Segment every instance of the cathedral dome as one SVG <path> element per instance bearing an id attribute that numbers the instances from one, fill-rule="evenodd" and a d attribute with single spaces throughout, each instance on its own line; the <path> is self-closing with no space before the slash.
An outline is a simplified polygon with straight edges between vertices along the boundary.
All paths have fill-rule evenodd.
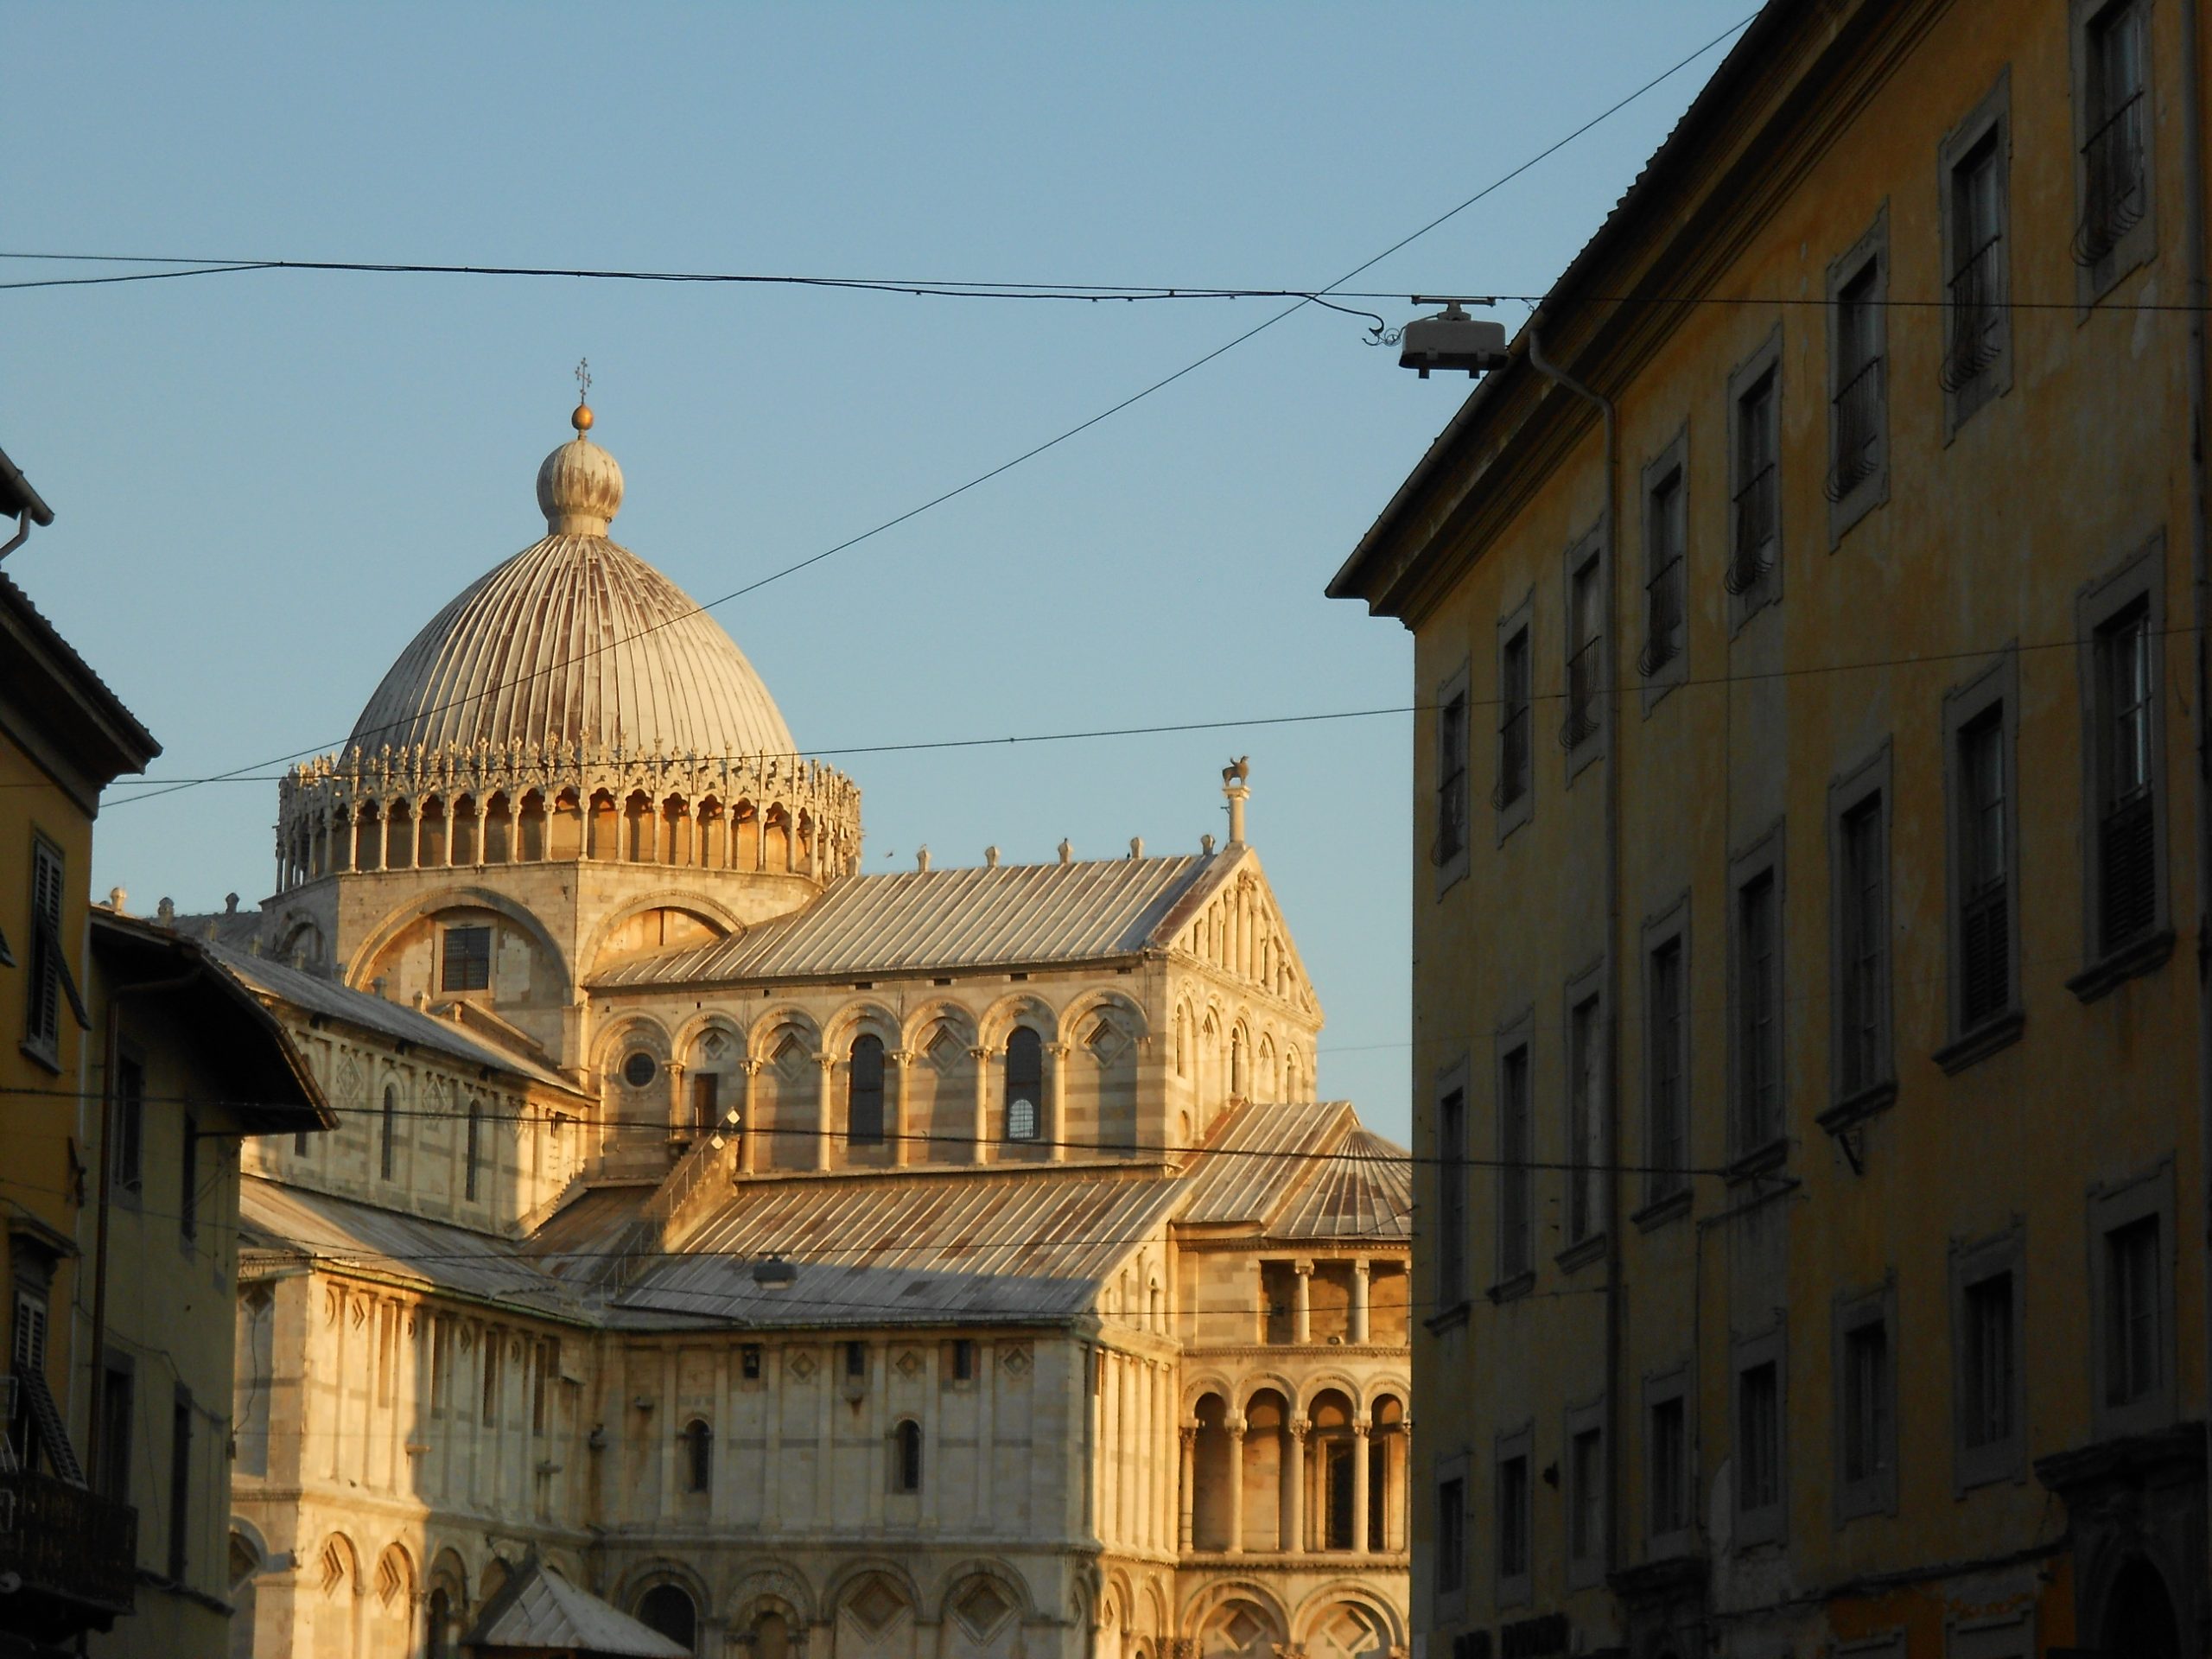
<path id="1" fill-rule="evenodd" d="M 583 435 L 590 411 L 578 410 L 576 438 L 558 447 L 540 467 L 536 488 L 549 533 L 469 586 L 435 615 L 402 652 L 361 712 L 347 745 L 372 754 L 385 747 L 567 743 L 640 753 L 734 757 L 794 754 L 794 741 L 765 683 L 723 628 L 662 573 L 606 536 L 622 499 L 622 473 L 613 457 Z"/>

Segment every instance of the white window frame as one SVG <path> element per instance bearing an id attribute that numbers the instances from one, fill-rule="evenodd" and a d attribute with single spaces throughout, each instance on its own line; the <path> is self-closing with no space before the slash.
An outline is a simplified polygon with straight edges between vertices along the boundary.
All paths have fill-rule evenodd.
<path id="1" fill-rule="evenodd" d="M 1732 370 L 1727 385 L 1727 430 L 1728 499 L 1726 505 L 1723 584 L 1728 594 L 1729 628 L 1732 638 L 1758 612 L 1779 601 L 1783 594 L 1786 524 L 1785 475 L 1782 439 L 1785 376 L 1783 357 L 1783 327 L 1778 321 L 1751 353 Z M 1745 401 L 1763 380 L 1770 380 L 1774 487 L 1773 540 L 1770 558 L 1763 569 L 1746 565 L 1741 534 L 1741 499 L 1754 480 L 1745 475 Z"/>
<path id="2" fill-rule="evenodd" d="M 1778 1313 L 1770 1328 L 1736 1340 L 1732 1345 L 1728 1400 L 1733 1464 L 1734 1547 L 1740 1551 L 1786 1541 L 1790 1491 L 1789 1397 L 1786 1325 Z M 1754 1508 L 1745 1502 L 1742 1379 L 1749 1371 L 1769 1363 L 1774 1367 L 1776 1383 L 1776 1499 Z"/>
<path id="3" fill-rule="evenodd" d="M 1534 695 L 1537 649 L 1533 588 L 1513 610 L 1500 619 L 1497 626 L 1497 690 L 1495 747 L 1496 762 L 1494 785 L 1491 798 L 1496 814 L 1496 842 L 1500 846 L 1516 830 L 1532 820 L 1536 787 L 1536 702 Z M 1507 648 L 1517 636 L 1523 639 L 1522 658 L 1526 681 L 1520 715 L 1523 724 L 1527 775 L 1520 792 L 1510 799 L 1506 799 L 1506 722 L 1513 716 L 1506 701 L 1505 672 Z"/>
<path id="4" fill-rule="evenodd" d="M 1649 1560 L 1688 1554 L 1694 1550 L 1698 1516 L 1696 1399 L 1690 1363 L 1686 1358 L 1664 1371 L 1646 1373 L 1643 1380 L 1643 1525 L 1646 1535 L 1645 1552 Z M 1681 1406 L 1682 1426 L 1681 1465 L 1674 1473 L 1681 1501 L 1676 1525 L 1662 1531 L 1656 1511 L 1657 1450 L 1652 1440 L 1651 1426 L 1656 1408 L 1669 1402 Z"/>
<path id="5" fill-rule="evenodd" d="M 1948 1041 L 1933 1057 L 1947 1072 L 1955 1072 L 2016 1041 L 2024 1026 L 2019 959 L 2022 906 L 2018 723 L 2019 703 L 2017 652 L 2008 645 L 1993 662 L 1944 696 L 1942 721 L 1946 797 L 1946 879 L 1944 908 L 1947 944 Z M 1961 736 L 1994 708 L 2001 709 L 2000 740 L 2005 775 L 2003 824 L 2005 859 L 2008 998 L 2006 1005 L 1969 1027 L 1964 1022 L 1964 896 L 1967 785 L 1960 763 Z"/>
<path id="6" fill-rule="evenodd" d="M 1603 519 L 1569 543 L 1562 556 L 1561 746 L 1565 752 L 1565 778 L 1568 788 L 1582 771 L 1605 753 L 1610 739 L 1608 721 L 1613 641 L 1609 633 L 1611 567 Z M 1580 671 L 1589 694 L 1578 717 L 1573 692 L 1576 660 L 1586 650 L 1589 657 Z M 1576 595 L 1586 575 L 1588 599 L 1597 608 L 1593 620 Z M 1586 643 L 1577 636 L 1589 634 Z"/>
<path id="7" fill-rule="evenodd" d="M 1779 822 L 1730 861 L 1728 896 L 1727 1103 L 1731 1167 L 1748 1175 L 1786 1160 L 1790 1134 L 1787 959 L 1788 923 L 1784 824 Z M 1745 1032 L 1748 988 L 1743 906 L 1745 890 L 1764 875 L 1770 880 L 1773 907 L 1776 1122 L 1754 1144 L 1747 1136 Z"/>
<path id="8" fill-rule="evenodd" d="M 1470 665 L 1464 660 L 1438 687 L 1434 723 L 1435 778 L 1431 859 L 1436 868 L 1436 891 L 1439 897 L 1469 874 L 1472 825 L 1473 703 L 1470 693 Z M 1451 781 L 1449 746 L 1452 708 L 1456 699 L 1459 706 L 1458 801 L 1458 845 L 1447 852 L 1444 842 L 1448 808 L 1446 791 Z"/>
<path id="9" fill-rule="evenodd" d="M 1686 681 L 1688 671 L 1690 621 L 1688 568 L 1690 512 L 1689 428 L 1687 420 L 1642 470 L 1640 490 L 1643 589 L 1642 641 L 1637 664 L 1642 684 L 1642 708 L 1647 716 L 1670 690 Z M 1658 592 L 1662 577 L 1668 583 L 1675 613 L 1675 638 L 1669 654 L 1659 656 L 1663 644 L 1656 627 L 1660 607 Z M 1658 494 L 1671 483 L 1675 493 L 1671 525 L 1662 525 Z M 1655 569 L 1663 531 L 1674 536 L 1673 557 L 1663 568 Z"/>
<path id="10" fill-rule="evenodd" d="M 2155 257 L 2158 250 L 2157 176 L 2158 125 L 2155 35 L 2151 0 L 2069 0 L 2069 20 L 2073 119 L 2074 225 L 2078 304 L 2086 310 L 2098 302 L 2131 273 Z M 2091 188 L 2087 148 L 2104 117 L 2092 101 L 2091 33 L 2097 22 L 2131 8 L 2138 11 L 2144 58 L 2142 198 L 2140 216 L 2117 236 L 2101 257 L 2084 261 L 2080 232 L 2087 219 Z"/>
<path id="11" fill-rule="evenodd" d="M 1493 1441 L 1491 1572 L 1495 1605 L 1501 1608 L 1527 1605 L 1532 1599 L 1534 1565 L 1537 1554 L 1534 1535 L 1535 1490 L 1537 1478 L 1532 1421 L 1525 1421 L 1515 1430 L 1497 1433 Z M 1503 1473 L 1508 1462 L 1520 1458 L 1524 1473 L 1521 1498 L 1520 1531 L 1525 1554 L 1520 1573 L 1510 1576 L 1505 1573 L 1503 1554 L 1504 1536 Z"/>
<path id="12" fill-rule="evenodd" d="M 1694 1042 L 1690 895 L 1686 890 L 1664 911 L 1644 920 L 1639 937 L 1643 1036 L 1641 1059 L 1643 1204 L 1632 1218 L 1645 1231 L 1689 1211 L 1693 1185 L 1687 1171 L 1692 1161 L 1693 1129 L 1691 1063 Z M 1657 1117 L 1654 1089 L 1661 1030 L 1656 1017 L 1654 966 L 1659 952 L 1671 945 L 1677 952 L 1676 1018 L 1673 1042 L 1676 1097 L 1674 1104 L 1683 1173 L 1669 1177 L 1658 1173 L 1662 1151 L 1656 1134 Z"/>
<path id="13" fill-rule="evenodd" d="M 1488 1295 L 1493 1302 L 1501 1302 L 1526 1293 L 1535 1283 L 1537 1238 L 1535 1172 L 1537 1113 L 1533 1007 L 1526 1009 L 1497 1032 L 1494 1046 L 1493 1085 L 1497 1195 L 1493 1282 Z M 1522 1058 L 1524 1094 L 1521 1107 L 1528 1140 L 1517 1166 L 1510 1163 L 1506 1141 L 1505 1084 L 1509 1062 L 1516 1053 Z M 1516 1179 L 1522 1183 L 1523 1235 L 1519 1264 L 1508 1272 L 1506 1183 Z"/>

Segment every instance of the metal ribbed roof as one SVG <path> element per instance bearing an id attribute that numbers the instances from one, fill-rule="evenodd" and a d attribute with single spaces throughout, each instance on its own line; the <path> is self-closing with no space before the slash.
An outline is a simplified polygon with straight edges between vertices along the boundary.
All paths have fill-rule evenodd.
<path id="1" fill-rule="evenodd" d="M 614 1306 L 767 1325 L 805 1326 L 943 1323 L 948 1319 L 1022 1322 L 1076 1315 L 1093 1304 L 1098 1282 L 1160 1228 L 1185 1192 L 1181 1182 L 1134 1174 L 1051 1170 L 967 1169 L 877 1179 L 842 1176 L 745 1184 L 723 1211 L 685 1238 L 679 1255 L 651 1261 Z M 779 1289 L 755 1280 L 754 1263 L 774 1255 L 792 1264 L 796 1279 Z"/>
<path id="2" fill-rule="evenodd" d="M 1306 1178 L 1293 1192 L 1290 1202 L 1267 1230 L 1271 1236 L 1323 1239 L 1348 1237 L 1411 1239 L 1413 1204 L 1408 1149 L 1359 1128 L 1345 1137 L 1332 1156 L 1316 1166 L 1309 1165 Z"/>
<path id="3" fill-rule="evenodd" d="M 528 1301 L 537 1312 L 574 1312 L 567 1291 L 521 1252 L 516 1243 L 477 1231 L 248 1174 L 240 1179 L 239 1224 L 241 1249 L 305 1255 L 410 1280 L 442 1291 L 479 1298 Z"/>
<path id="4" fill-rule="evenodd" d="M 556 1071 L 505 1048 L 496 1046 L 452 1023 L 373 995 L 208 940 L 200 945 L 207 954 L 250 989 L 311 1013 L 342 1020 L 480 1066 L 487 1066 L 573 1094 L 580 1092 Z"/>
<path id="5" fill-rule="evenodd" d="M 512 1649 L 578 1656 L 609 1656 L 615 1659 L 689 1659 L 689 1649 L 574 1585 L 532 1554 L 494 1596 L 461 1643 L 465 1649 Z"/>
<path id="6" fill-rule="evenodd" d="M 1344 1102 L 1245 1104 L 1218 1121 L 1208 1135 L 1191 1180 L 1192 1198 L 1178 1218 L 1192 1224 L 1257 1224 L 1270 1217 L 1293 1187 L 1314 1173 L 1316 1157 L 1332 1148 L 1358 1125 L 1354 1108 Z"/>
<path id="7" fill-rule="evenodd" d="M 346 746 L 373 753 L 383 747 L 575 742 L 652 753 L 747 756 L 795 753 L 793 739 L 765 684 L 727 632 L 674 583 L 641 558 L 602 536 L 550 534 L 474 582 L 436 614 L 401 654 L 363 709 Z"/>
<path id="8" fill-rule="evenodd" d="M 806 910 L 703 946 L 634 959 L 598 976 L 593 983 L 603 987 L 776 978 L 838 977 L 927 969 L 946 972 L 991 966 L 1092 960 L 1135 954 L 1150 944 L 1179 900 L 1230 855 L 1217 855 L 854 875 L 834 883 Z"/>

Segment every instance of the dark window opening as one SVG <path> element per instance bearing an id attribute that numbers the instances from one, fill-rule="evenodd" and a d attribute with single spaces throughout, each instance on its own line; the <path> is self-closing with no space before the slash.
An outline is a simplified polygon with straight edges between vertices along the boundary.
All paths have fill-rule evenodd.
<path id="1" fill-rule="evenodd" d="M 492 929 L 487 925 L 451 926 L 442 931 L 443 954 L 440 987 L 446 992 L 484 991 L 489 989 L 492 962 Z"/>
<path id="2" fill-rule="evenodd" d="M 387 1181 L 394 1179 L 397 1104 L 396 1087 L 388 1084 L 383 1091 L 380 1131 L 379 1166 L 381 1179 Z"/>
<path id="3" fill-rule="evenodd" d="M 1770 1361 L 1745 1368 L 1738 1376 L 1738 1406 L 1739 1509 L 1747 1511 L 1768 1509 L 1780 1503 L 1782 1433 L 1778 1369 Z"/>
<path id="4" fill-rule="evenodd" d="M 1881 344 L 1878 261 L 1870 259 L 1837 293 L 1833 325 L 1835 331 L 1836 387 L 1832 407 L 1832 467 L 1826 490 L 1830 500 L 1840 501 L 1879 470 L 1882 462 L 1883 360 Z"/>
<path id="5" fill-rule="evenodd" d="M 906 1494 L 920 1491 L 922 1478 L 922 1433 L 918 1424 L 908 1419 L 899 1423 L 896 1430 L 895 1489 Z"/>
<path id="6" fill-rule="evenodd" d="M 2109 6 L 2090 22 L 2087 34 L 2087 134 L 2080 150 L 2083 193 L 2082 214 L 2071 246 L 2079 264 L 2093 267 L 2107 258 L 2148 209 L 2146 63 L 2143 8 L 2129 0 Z"/>
<path id="7" fill-rule="evenodd" d="M 1962 1430 L 1966 1446 L 1975 1450 L 2010 1441 L 2014 1432 L 2015 1368 L 2012 1275 L 2005 1271 L 1967 1287 L 1963 1299 Z"/>
<path id="8" fill-rule="evenodd" d="M 1776 372 L 1770 368 L 1739 395 L 1735 410 L 1736 487 L 1732 505 L 1731 543 L 1724 585 L 1727 591 L 1755 604 L 1764 596 L 1756 592 L 1775 564 L 1780 524 L 1778 482 L 1778 407 Z"/>
<path id="9" fill-rule="evenodd" d="M 1946 391 L 1958 391 L 1987 370 L 2003 353 L 2005 335 L 2004 234 L 1999 133 L 1993 130 L 1952 168 L 1950 210 L 1954 268 L 1949 276 L 1949 339 L 1940 379 Z"/>
<path id="10" fill-rule="evenodd" d="M 1738 893 L 1738 1003 L 1736 1025 L 1738 1152 L 1746 1155 L 1770 1144 L 1782 1135 L 1782 1042 L 1779 918 L 1774 873 L 1770 869 L 1753 876 Z"/>
<path id="11" fill-rule="evenodd" d="M 640 1622 L 690 1653 L 696 1650 L 697 1621 L 696 1607 L 690 1595 L 679 1586 L 662 1584 L 647 1590 L 638 1603 L 636 1615 Z"/>
<path id="12" fill-rule="evenodd" d="M 1440 709 L 1438 727 L 1438 776 L 1434 861 L 1440 864 L 1452 861 L 1466 849 L 1468 703 L 1465 690 L 1455 692 Z"/>
<path id="13" fill-rule="evenodd" d="M 200 1133 L 196 1116 L 188 1112 L 181 1120 L 181 1144 L 179 1166 L 180 1188 L 178 1217 L 181 1240 L 187 1248 L 192 1247 L 197 1238 L 200 1177 L 198 1169 Z"/>
<path id="14" fill-rule="evenodd" d="M 1559 740 L 1563 748 L 1573 750 L 1596 734 L 1601 724 L 1604 603 L 1602 561 L 1593 555 L 1573 571 L 1569 582 L 1566 714 Z"/>
<path id="15" fill-rule="evenodd" d="M 1576 1433 L 1570 1441 L 1568 1474 L 1571 1486 L 1568 1538 L 1570 1558 L 1582 1561 L 1593 1560 L 1602 1552 L 1604 1542 L 1604 1476 L 1601 1432 L 1592 1429 Z"/>
<path id="16" fill-rule="evenodd" d="M 849 1050 L 848 1069 L 848 1140 L 851 1146 L 879 1146 L 885 1139 L 885 1050 L 881 1039 L 873 1034 L 862 1034 L 854 1040 Z"/>
<path id="17" fill-rule="evenodd" d="M 958 1338 L 952 1343 L 952 1377 L 957 1382 L 969 1382 L 973 1380 L 975 1374 L 975 1344 L 972 1339 Z"/>
<path id="18" fill-rule="evenodd" d="M 849 1341 L 844 1345 L 844 1374 L 849 1379 L 861 1380 L 867 1378 L 868 1357 L 867 1344 L 858 1341 Z"/>
<path id="19" fill-rule="evenodd" d="M 172 1410 L 168 1528 L 168 1573 L 173 1582 L 184 1580 L 190 1556 L 189 1536 L 192 1506 L 193 1404 L 191 1393 L 181 1387 L 176 1390 Z"/>
<path id="20" fill-rule="evenodd" d="M 1647 505 L 1646 641 L 1638 660 L 1638 668 L 1646 676 L 1655 675 L 1680 655 L 1683 647 L 1686 622 L 1684 590 L 1685 493 L 1681 470 L 1675 467 L 1651 490 Z"/>
<path id="21" fill-rule="evenodd" d="M 2095 655 L 2100 817 L 2096 828 L 2099 944 L 2109 954 L 2150 933 L 2156 925 L 2158 909 L 2151 638 L 2147 601 L 2140 599 L 2096 632 Z"/>
<path id="22" fill-rule="evenodd" d="M 1649 1412 L 1649 1471 L 1650 1503 L 1650 1532 L 1656 1536 L 1681 1531 L 1688 1525 L 1686 1415 L 1685 1401 L 1679 1396 L 1653 1403 Z"/>
<path id="23" fill-rule="evenodd" d="M 1497 1568 L 1499 1580 L 1516 1580 L 1527 1576 L 1530 1568 L 1529 1508 L 1530 1491 L 1529 1459 L 1525 1455 L 1502 1459 L 1497 1465 Z"/>
<path id="24" fill-rule="evenodd" d="M 1043 1093 L 1044 1049 L 1040 1034 L 1028 1027 L 1018 1027 L 1008 1035 L 1005 1059 L 1005 1134 L 1007 1141 L 1033 1141 L 1039 1134 L 1039 1106 Z"/>
<path id="25" fill-rule="evenodd" d="M 703 1420 L 693 1419 L 683 1430 L 685 1491 L 696 1495 L 710 1491 L 712 1470 L 712 1434 L 710 1427 Z"/>
<path id="26" fill-rule="evenodd" d="M 1885 1324 L 1877 1321 L 1855 1327 L 1845 1332 L 1843 1362 L 1842 1478 L 1847 1484 L 1878 1479 L 1888 1468 L 1890 1359 Z"/>
<path id="27" fill-rule="evenodd" d="M 1501 810 L 1519 802 L 1531 787 L 1533 755 L 1532 741 L 1531 649 L 1529 630 L 1525 627 L 1517 630 L 1505 643 L 1501 653 L 1500 671 L 1497 779 L 1492 804 Z"/>
<path id="28" fill-rule="evenodd" d="M 747 1344 L 742 1345 L 741 1351 L 741 1378 L 747 1381 L 759 1380 L 762 1375 L 763 1350 L 760 1344 Z"/>
<path id="29" fill-rule="evenodd" d="M 2159 1217 L 2152 1214 L 2107 1234 L 2106 1382 L 2106 1404 L 2123 1407 L 2150 1396 L 2158 1389 L 2162 1376 L 2162 1300 Z"/>
<path id="30" fill-rule="evenodd" d="M 1839 824 L 1840 1001 L 1840 1084 L 1845 1095 L 1855 1095 L 1873 1086 L 1886 1076 L 1886 966 L 1888 925 L 1885 877 L 1883 801 L 1877 795 L 1863 801 L 1844 814 Z"/>
<path id="31" fill-rule="evenodd" d="M 1958 764 L 1961 781 L 1960 867 L 1961 887 L 1959 912 L 1961 1026 L 1972 1030 L 2012 1006 L 2010 887 L 2006 795 L 2008 781 L 2002 708 L 1997 706 L 1976 719 L 1960 732 Z"/>

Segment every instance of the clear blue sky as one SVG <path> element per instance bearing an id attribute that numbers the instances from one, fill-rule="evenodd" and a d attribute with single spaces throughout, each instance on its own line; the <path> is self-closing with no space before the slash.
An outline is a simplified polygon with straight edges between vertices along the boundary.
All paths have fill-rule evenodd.
<path id="1" fill-rule="evenodd" d="M 1436 6 L 17 6 L 10 16 L 6 249 L 1293 288 L 1325 283 L 1445 210 L 1745 16 L 1751 0 L 1526 0 Z M 590 357 L 601 438 L 628 478 L 616 535 L 704 601 L 866 529 L 1091 415 L 1262 320 L 1268 302 L 1070 306 L 567 281 L 278 273 L 0 295 L 3 445 L 58 512 L 7 566 L 167 746 L 156 772 L 191 777 L 339 740 L 404 641 L 461 585 L 539 535 L 534 467 L 564 432 L 577 357 Z M 1351 319 L 1310 308 L 1080 439 L 860 547 L 719 610 L 809 748 L 1371 708 L 1409 698 L 1408 637 L 1320 589 L 1468 388 L 1402 373 Z M 865 793 L 868 868 L 906 866 L 924 841 L 939 864 L 1049 859 L 1064 834 L 1084 856 L 1190 848 L 1222 825 L 1218 766 L 1252 755 L 1251 828 L 1326 1007 L 1320 1084 L 1402 1136 L 1408 1101 L 1409 720 L 848 759 Z M 1586 238 L 1719 59 L 1715 54 L 1353 285 L 1407 292 L 1541 292 Z M 103 810 L 94 887 L 202 909 L 270 885 L 275 785 L 253 781 Z M 0 279 L 57 274 L 10 260 Z"/>

